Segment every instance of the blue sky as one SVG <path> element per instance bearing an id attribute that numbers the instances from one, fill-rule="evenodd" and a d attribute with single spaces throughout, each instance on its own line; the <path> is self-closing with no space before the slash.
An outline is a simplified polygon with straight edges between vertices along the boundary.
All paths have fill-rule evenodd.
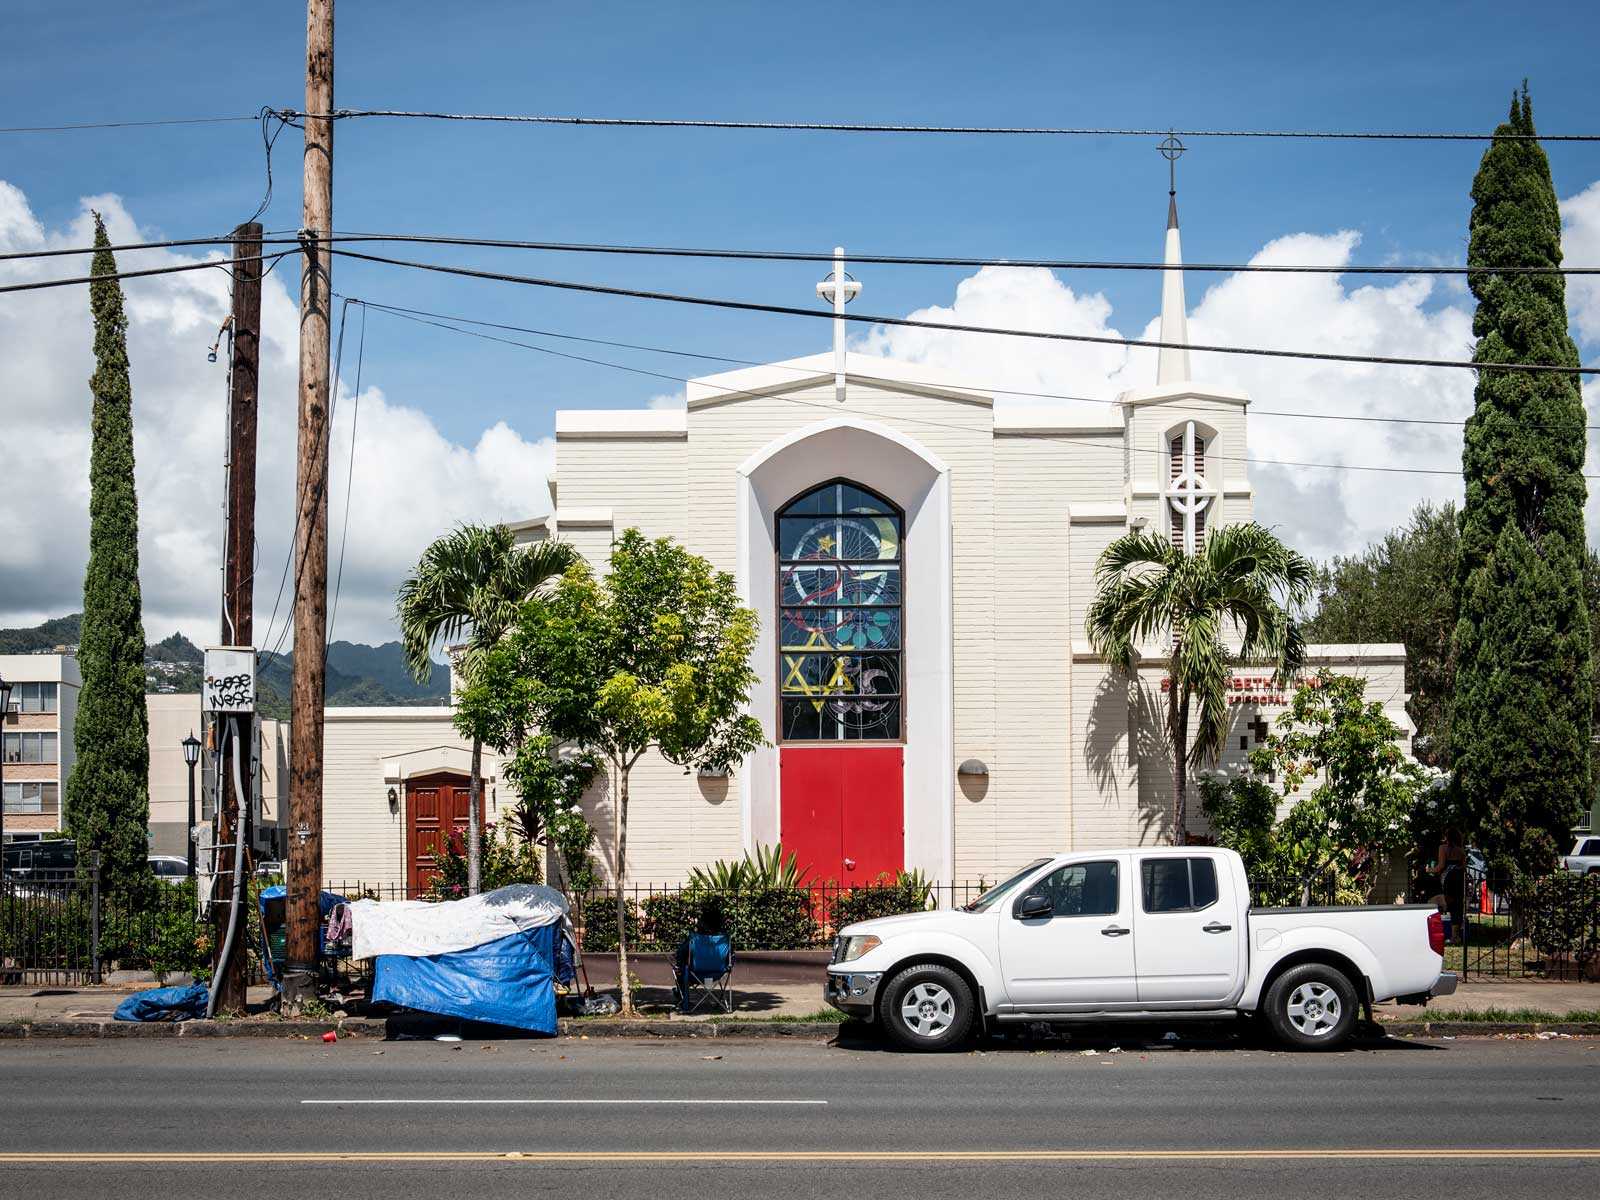
<path id="1" fill-rule="evenodd" d="M 1598 130 L 1592 75 L 1600 34 L 1579 4 L 1506 4 L 1184 5 L 954 4 L 433 4 L 344 0 L 338 8 L 337 105 L 555 114 L 1114 127 L 1486 130 L 1503 117 L 1513 87 L 1528 76 L 1542 132 Z M 1166 171 L 1151 139 L 997 138 L 496 126 L 375 120 L 337 127 L 335 222 L 338 228 L 557 240 L 879 252 L 1143 260 L 1160 253 Z M 0 125 L 242 113 L 303 102 L 303 12 L 298 4 L 71 4 L 13 0 L 0 18 Z M 1195 139 L 1178 172 L 1187 259 L 1245 261 L 1276 238 L 1356 232 L 1348 262 L 1456 262 L 1463 257 L 1476 145 Z M 48 232 L 68 228 L 86 197 L 114 193 L 143 234 L 176 238 L 221 232 L 251 213 L 265 188 L 257 128 L 233 125 L 0 136 L 0 171 Z M 641 405 L 672 386 L 372 315 L 363 371 L 391 405 L 423 412 L 446 439 L 468 446 L 502 420 L 530 442 L 550 435 L 555 408 Z M 335 289 L 374 300 L 580 334 L 769 360 L 826 348 L 826 324 L 452 280 L 345 261 L 336 266 Z M 816 265 L 643 260 L 412 247 L 404 255 L 566 278 L 790 304 L 811 304 Z M 859 310 L 898 314 L 949 303 L 969 270 L 866 267 Z M 1103 293 L 1115 328 L 1137 335 L 1157 308 L 1155 277 L 1101 273 L 1060 279 L 1078 295 Z M 269 230 L 299 224 L 299 133 L 289 129 L 278 143 Z M 1600 178 L 1600 145 L 1550 147 L 1559 195 L 1569 198 Z M 680 360 L 610 351 L 602 355 L 671 374 L 691 373 Z M 1423 313 L 1462 303 L 1460 290 L 1440 284 L 1416 304 Z M 0 617 L 46 606 L 0 599 Z M 1316 327 L 1278 340 L 1315 347 Z M 1189 277 L 1191 308 L 1211 281 Z"/>

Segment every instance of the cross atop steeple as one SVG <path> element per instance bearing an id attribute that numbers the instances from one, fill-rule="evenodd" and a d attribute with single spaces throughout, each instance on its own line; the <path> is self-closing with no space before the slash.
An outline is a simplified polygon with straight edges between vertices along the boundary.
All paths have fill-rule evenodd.
<path id="1" fill-rule="evenodd" d="M 862 290 L 862 285 L 844 270 L 844 249 L 836 246 L 834 253 L 834 270 L 822 281 L 816 283 L 816 295 L 831 304 L 835 313 L 834 328 L 835 380 L 836 402 L 844 403 L 845 398 L 846 360 L 844 307 Z"/>
<path id="2" fill-rule="evenodd" d="M 1169 197 L 1175 197 L 1175 162 L 1187 149 L 1174 132 L 1169 130 L 1169 136 L 1159 144 L 1160 153 L 1169 161 Z"/>

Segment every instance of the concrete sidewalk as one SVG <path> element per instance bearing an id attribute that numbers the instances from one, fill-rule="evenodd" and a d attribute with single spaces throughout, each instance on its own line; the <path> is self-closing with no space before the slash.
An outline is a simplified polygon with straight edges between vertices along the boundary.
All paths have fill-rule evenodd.
<path id="1" fill-rule="evenodd" d="M 1533 1010 L 1563 1017 L 1575 1012 L 1594 1012 L 1600 1009 L 1600 988 L 1597 984 L 1535 980 L 1503 981 L 1481 981 L 1461 982 L 1453 995 L 1433 998 L 1424 1008 L 1386 1003 L 1375 1006 L 1375 1014 L 1381 1019 L 1416 1020 L 1434 1018 L 1448 1019 L 1449 1014 L 1470 1011 L 1498 1010 L 1504 1012 Z"/>

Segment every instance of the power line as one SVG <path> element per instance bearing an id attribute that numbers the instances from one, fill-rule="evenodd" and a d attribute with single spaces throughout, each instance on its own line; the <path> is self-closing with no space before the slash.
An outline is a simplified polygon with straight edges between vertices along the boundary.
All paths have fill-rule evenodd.
<path id="1" fill-rule="evenodd" d="M 380 242 L 447 245 L 460 247 L 627 256 L 699 258 L 716 260 L 833 263 L 832 251 L 749 250 L 594 243 L 565 243 L 461 236 L 339 232 L 303 240 L 326 244 Z M 1504 275 L 1600 276 L 1600 266 L 1572 266 L 1363 265 L 1225 263 L 1185 263 L 1180 269 L 1192 273 L 1467 276 Z M 1168 263 L 1140 261 L 871 254 L 851 254 L 848 259 L 855 264 L 973 268 L 996 267 L 1076 271 L 1159 272 L 1175 269 Z M 232 239 L 228 234 L 220 237 L 177 239 L 109 247 L 115 252 L 226 243 Z M 92 254 L 99 248 L 92 247 L 7 252 L 0 255 L 0 261 Z M 294 231 L 284 230 L 265 235 L 263 244 L 301 244 Z"/>
<path id="2" fill-rule="evenodd" d="M 355 301 L 362 304 L 362 325 L 359 336 L 357 365 L 354 389 L 350 452 L 347 468 L 347 484 L 335 585 L 327 627 L 327 644 L 331 646 L 336 620 L 348 534 L 348 528 L 353 482 L 353 468 L 362 384 L 362 368 L 364 360 L 364 345 L 368 310 L 364 303 Z"/>
<path id="3" fill-rule="evenodd" d="M 272 254 L 215 260 L 155 268 L 119 272 L 108 274 L 45 280 L 0 286 L 0 293 L 21 292 L 115 280 L 121 280 L 170 274 L 188 271 L 216 268 L 224 269 L 244 263 L 275 261 L 283 257 L 298 253 L 297 249 Z"/>
<path id="4" fill-rule="evenodd" d="M 10 127 L 0 127 L 0 134 L 74 131 L 122 128 L 194 125 L 243 122 L 258 120 L 256 115 L 243 116 L 230 116 L 139 120 Z"/>
<path id="5" fill-rule="evenodd" d="M 301 506 L 297 497 L 296 512 L 285 563 L 267 632 L 260 644 L 264 647 L 271 639 L 271 628 L 275 622 L 289 573 L 290 564 L 294 565 L 294 586 L 285 623 L 272 649 L 265 652 L 268 657 L 277 657 L 294 626 L 293 613 L 298 601 L 304 564 L 303 560 L 295 561 L 299 530 L 303 521 L 309 514 L 306 506 Z M 360 302 L 348 297 L 343 298 L 328 404 L 317 437 L 320 445 L 322 431 L 330 427 L 336 415 L 345 323 L 350 304 Z M 309 492 L 309 512 L 314 512 L 320 501 L 330 473 L 330 465 L 325 461 L 319 477 Z M 324 663 L 328 644 L 324 643 Z"/>
<path id="6" fill-rule="evenodd" d="M 0 253 L 0 261 L 24 260 L 83 255 L 91 255 L 103 249 L 116 253 L 154 249 L 163 249 L 211 245 L 230 244 L 233 240 L 233 233 L 216 236 L 166 240 L 97 247 L 93 246 L 22 251 Z M 298 237 L 277 235 L 293 233 L 295 231 L 273 231 L 262 238 L 263 244 L 300 244 Z"/>
<path id="7" fill-rule="evenodd" d="M 917 134 L 1125 137 L 1155 137 L 1265 139 L 1323 139 L 1377 141 L 1517 141 L 1600 142 L 1600 134 L 1560 134 L 1428 133 L 1373 131 L 1330 131 L 1202 130 L 895 124 L 848 122 L 740 121 L 713 119 L 623 118 L 498 114 L 472 114 L 390 109 L 342 109 L 329 113 L 309 113 L 279 109 L 279 115 L 322 120 L 375 117 L 499 123 L 579 126 Z"/>
<path id="8" fill-rule="evenodd" d="M 690 380 L 623 364 L 572 354 L 416 317 L 388 306 L 374 303 L 370 307 L 420 323 L 553 356 L 685 384 Z M 1212 455 L 1216 460 L 1250 465 L 1397 474 L 1460 477 L 1460 469 L 1418 468 L 1263 459 L 1242 456 Z M 1004 436 L 1097 448 L 1121 454 L 1125 449 L 1140 453 L 1163 455 L 1163 451 L 1154 448 L 1115 446 L 1099 441 L 1088 441 L 1065 435 L 1009 433 Z M 837 413 L 837 405 L 720 386 L 700 380 L 693 382 L 729 397 L 773 399 Z M 891 422 L 897 421 L 970 433 L 972 427 L 927 419 L 852 408 L 853 412 Z M 1599 474 L 1584 478 L 1600 478 Z"/>
<path id="9" fill-rule="evenodd" d="M 324 240 L 331 243 L 386 242 L 448 245 L 466 247 L 633 256 L 677 257 L 755 261 L 834 263 L 833 251 L 748 250 L 584 243 L 565 243 L 439 235 L 423 235 L 336 231 Z M 1320 264 L 1182 264 L 1182 271 L 1201 273 L 1244 273 L 1467 276 L 1488 274 L 1600 276 L 1600 267 L 1530 266 L 1497 267 L 1477 266 L 1340 266 Z M 851 254 L 847 257 L 852 264 L 978 268 L 995 267 L 1153 272 L 1175 269 L 1170 264 L 1155 262 L 1002 258 L 1004 257 Z"/>
<path id="10" fill-rule="evenodd" d="M 825 320 L 842 320 L 860 324 L 1021 337 L 1065 342 L 1159 349 L 1172 348 L 1194 352 L 1381 365 L 1432 367 L 1542 374 L 1600 375 L 1600 367 L 1570 367 L 1548 364 L 1479 362 L 1213 345 L 1058 332 L 1021 330 L 862 314 L 839 314 L 789 306 L 730 300 L 557 280 L 397 259 L 330 247 L 330 253 L 354 259 L 446 274 L 560 290 Z"/>
<path id="11" fill-rule="evenodd" d="M 812 369 L 760 361 L 551 331 L 363 300 L 362 304 L 399 315 L 436 318 L 442 321 L 596 345 L 744 366 L 759 366 L 785 370 L 800 374 L 813 374 Z M 1251 415 L 1313 420 L 1465 428 L 1465 419 L 1435 418 L 1407 418 L 1376 415 L 1321 413 L 1257 408 L 1252 404 Z M 993 395 L 1073 401 L 1118 408 L 1119 400 L 1073 394 L 1015 389 L 994 385 L 959 382 L 947 385 L 955 389 Z M 1600 426 L 1584 425 L 1515 423 L 1519 428 L 1542 429 L 1584 429 L 1600 432 Z M 662 375 L 664 379 L 690 382 L 675 376 Z M 579 359 L 609 365 L 602 360 Z"/>

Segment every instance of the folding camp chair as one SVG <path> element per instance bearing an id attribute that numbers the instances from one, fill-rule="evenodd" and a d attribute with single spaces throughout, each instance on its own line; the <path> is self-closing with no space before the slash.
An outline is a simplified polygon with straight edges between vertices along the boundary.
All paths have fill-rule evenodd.
<path id="1" fill-rule="evenodd" d="M 688 953 L 675 989 L 680 1012 L 697 1012 L 707 1006 L 730 1015 L 734 1009 L 731 979 L 734 963 L 734 953 L 727 935 L 692 933 L 689 938 Z"/>

